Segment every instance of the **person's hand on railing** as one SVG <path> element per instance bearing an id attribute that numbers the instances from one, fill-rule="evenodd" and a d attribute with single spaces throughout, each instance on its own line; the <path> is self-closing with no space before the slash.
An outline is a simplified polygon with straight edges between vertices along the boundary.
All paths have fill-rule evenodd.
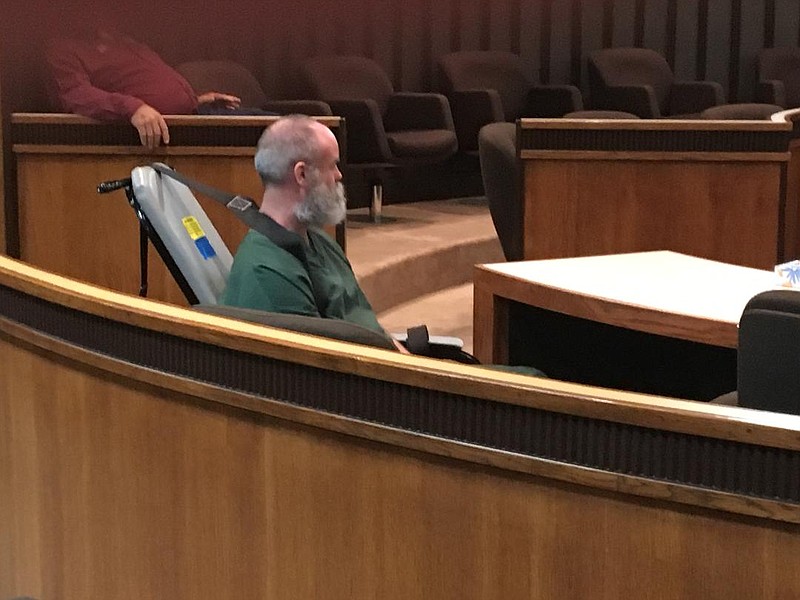
<path id="1" fill-rule="evenodd" d="M 137 129 L 142 145 L 149 149 L 152 149 L 160 145 L 163 140 L 163 144 L 169 144 L 169 131 L 166 123 L 161 113 L 152 107 L 146 104 L 142 104 L 134 113 L 130 119 L 131 124 Z"/>
<path id="2" fill-rule="evenodd" d="M 241 99 L 238 97 L 233 95 L 216 92 L 208 92 L 197 96 L 197 100 L 198 104 L 217 104 L 230 109 L 235 109 L 241 107 Z"/>

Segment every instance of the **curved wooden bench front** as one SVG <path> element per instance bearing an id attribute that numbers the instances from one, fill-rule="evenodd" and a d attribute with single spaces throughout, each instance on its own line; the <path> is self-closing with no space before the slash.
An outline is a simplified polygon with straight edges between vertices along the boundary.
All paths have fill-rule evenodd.
<path id="1" fill-rule="evenodd" d="M 0 257 L 0 515 L 0 596 L 75 597 L 391 598 L 666 597 L 784 598 L 800 594 L 800 582 L 793 567 L 800 548 L 800 418 L 590 388 L 412 357 L 241 323 L 94 288 Z"/>

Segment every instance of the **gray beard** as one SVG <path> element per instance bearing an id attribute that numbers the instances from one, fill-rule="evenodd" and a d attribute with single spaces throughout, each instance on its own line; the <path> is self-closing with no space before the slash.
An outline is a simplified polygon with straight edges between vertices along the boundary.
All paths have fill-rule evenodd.
<path id="1" fill-rule="evenodd" d="M 346 213 L 346 199 L 343 186 L 340 182 L 331 187 L 321 183 L 313 187 L 302 202 L 297 204 L 294 209 L 294 215 L 298 222 L 308 227 L 319 228 L 329 225 L 336 225 L 344 220 Z"/>

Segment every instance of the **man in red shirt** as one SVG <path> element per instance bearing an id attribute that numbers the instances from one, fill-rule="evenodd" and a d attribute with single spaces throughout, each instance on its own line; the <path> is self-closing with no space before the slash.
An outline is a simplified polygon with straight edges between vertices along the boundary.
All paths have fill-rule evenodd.
<path id="1" fill-rule="evenodd" d="M 197 95 L 186 80 L 148 47 L 120 33 L 111 27 L 88 27 L 85 35 L 57 38 L 48 43 L 47 56 L 53 79 L 53 94 L 63 110 L 104 121 L 128 120 L 137 129 L 142 144 L 150 149 L 169 142 L 169 131 L 162 114 L 193 114 L 197 112 L 219 114 L 237 110 L 241 104 L 238 97 L 213 91 Z"/>

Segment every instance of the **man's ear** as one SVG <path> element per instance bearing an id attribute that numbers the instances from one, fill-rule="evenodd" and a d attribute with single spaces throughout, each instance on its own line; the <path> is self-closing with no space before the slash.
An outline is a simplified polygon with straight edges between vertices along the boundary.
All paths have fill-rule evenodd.
<path id="1" fill-rule="evenodd" d="M 306 184 L 307 176 L 307 164 L 303 161 L 299 161 L 295 163 L 293 170 L 294 177 L 297 184 L 302 187 Z"/>

